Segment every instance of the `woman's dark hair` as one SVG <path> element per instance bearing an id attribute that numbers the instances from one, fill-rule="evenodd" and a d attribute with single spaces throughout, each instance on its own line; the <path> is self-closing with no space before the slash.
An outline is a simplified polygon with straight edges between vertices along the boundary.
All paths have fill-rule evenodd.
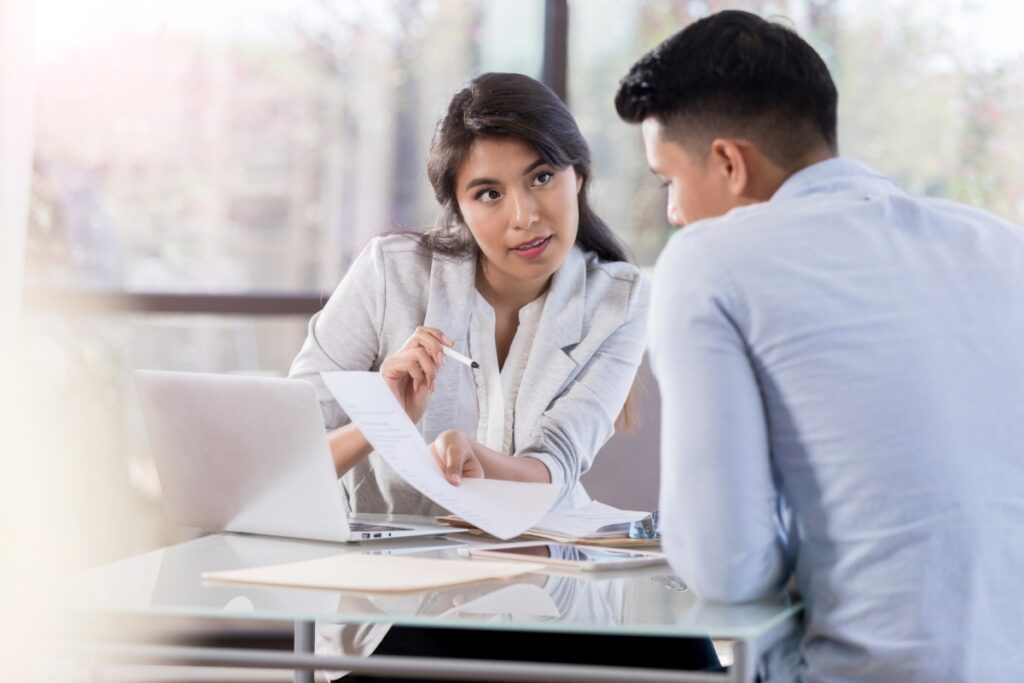
<path id="1" fill-rule="evenodd" d="M 473 143 L 482 139 L 516 139 L 532 147 L 544 162 L 559 170 L 571 165 L 582 182 L 578 195 L 579 221 L 576 244 L 608 261 L 627 261 L 625 250 L 611 230 L 589 205 L 587 195 L 591 172 L 591 156 L 589 148 L 571 114 L 557 95 L 545 85 L 525 75 L 514 73 L 485 73 L 475 78 L 453 97 L 445 114 L 436 126 L 428 157 L 427 172 L 442 213 L 437 225 L 425 233 L 425 242 L 433 251 L 458 256 L 472 254 L 477 247 L 460 212 L 456 196 L 456 176 Z"/>
<path id="2" fill-rule="evenodd" d="M 810 151 L 823 144 L 837 153 L 837 91 L 825 63 L 810 45 L 790 29 L 743 11 L 725 10 L 699 20 L 667 39 L 635 63 L 621 82 L 614 102 L 621 119 L 635 124 L 654 116 L 677 141 L 704 145 L 720 135 L 739 136 L 751 140 L 779 166 L 788 169 Z"/>

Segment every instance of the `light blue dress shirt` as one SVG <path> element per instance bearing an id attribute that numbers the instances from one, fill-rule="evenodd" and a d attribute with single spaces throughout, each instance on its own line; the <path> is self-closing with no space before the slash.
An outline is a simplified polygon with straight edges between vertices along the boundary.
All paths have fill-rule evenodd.
<path id="1" fill-rule="evenodd" d="M 665 547 L 673 567 L 693 590 L 707 598 L 740 602 L 779 588 L 793 571 L 808 607 L 799 676 L 808 681 L 1024 681 L 1024 230 L 980 211 L 950 202 L 909 196 L 888 179 L 856 161 L 835 158 L 811 166 L 790 177 L 770 200 L 689 226 L 672 237 L 657 266 L 651 316 L 651 352 L 663 402 L 661 511 Z"/>

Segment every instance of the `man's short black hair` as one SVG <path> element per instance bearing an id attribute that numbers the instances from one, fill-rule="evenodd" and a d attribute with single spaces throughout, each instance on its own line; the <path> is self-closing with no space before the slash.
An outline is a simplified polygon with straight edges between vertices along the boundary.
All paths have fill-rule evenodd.
<path id="1" fill-rule="evenodd" d="M 654 116 L 664 127 L 668 136 L 681 142 L 698 144 L 704 149 L 716 137 L 737 137 L 750 140 L 779 167 L 789 168 L 824 143 L 834 154 L 837 150 L 836 117 L 838 94 L 825 63 L 810 45 L 791 30 L 747 12 L 728 10 L 701 19 L 666 40 L 639 60 L 621 82 L 614 102 L 621 118 L 634 124 Z"/>

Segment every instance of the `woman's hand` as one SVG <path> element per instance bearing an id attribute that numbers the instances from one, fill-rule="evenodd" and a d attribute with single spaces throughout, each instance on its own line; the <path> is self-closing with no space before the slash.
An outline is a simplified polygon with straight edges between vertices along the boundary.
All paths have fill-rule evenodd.
<path id="1" fill-rule="evenodd" d="M 462 477 L 485 478 L 484 469 L 474 450 L 474 442 L 463 432 L 456 429 L 443 431 L 430 446 L 430 451 L 440 469 L 450 483 L 454 485 L 460 485 Z"/>
<path id="2" fill-rule="evenodd" d="M 380 369 L 381 375 L 412 421 L 417 423 L 422 417 L 435 386 L 436 375 L 445 360 L 441 347 L 454 345 L 439 329 L 422 327 L 417 328 L 401 348 L 385 360 Z"/>

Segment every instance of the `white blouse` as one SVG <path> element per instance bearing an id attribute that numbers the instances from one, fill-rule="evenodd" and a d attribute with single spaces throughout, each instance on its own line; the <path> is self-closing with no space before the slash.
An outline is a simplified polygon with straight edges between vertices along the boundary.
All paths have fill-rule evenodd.
<path id="1" fill-rule="evenodd" d="M 463 386 L 458 394 L 463 398 L 456 414 L 455 426 L 492 450 L 507 454 L 514 453 L 514 432 L 516 399 L 547 295 L 544 294 L 520 309 L 518 326 L 504 364 L 499 367 L 496 344 L 494 308 L 474 289 L 474 301 L 469 329 L 468 345 L 471 357 L 481 365 L 478 370 L 465 369 L 460 375 Z"/>

